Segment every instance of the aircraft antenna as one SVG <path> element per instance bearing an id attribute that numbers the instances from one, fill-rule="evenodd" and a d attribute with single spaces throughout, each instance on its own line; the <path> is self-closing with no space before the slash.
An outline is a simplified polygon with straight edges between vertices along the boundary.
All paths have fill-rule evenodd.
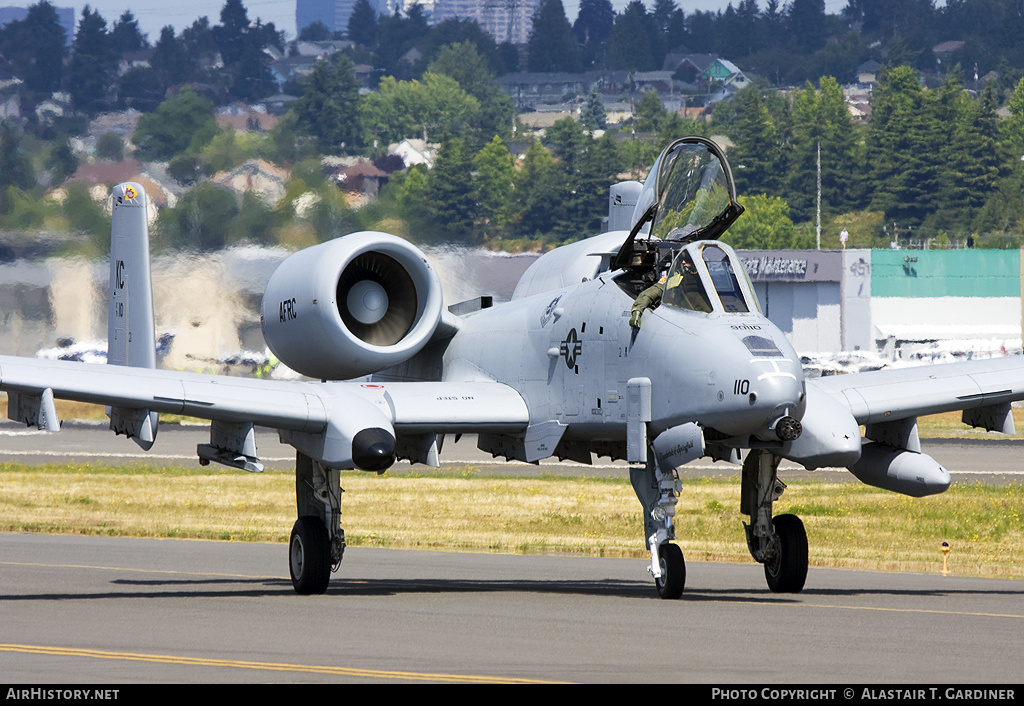
<path id="1" fill-rule="evenodd" d="M 816 239 L 817 249 L 821 250 L 821 167 L 820 144 L 820 139 L 817 142 L 817 180 L 816 185 L 817 189 L 816 198 Z"/>

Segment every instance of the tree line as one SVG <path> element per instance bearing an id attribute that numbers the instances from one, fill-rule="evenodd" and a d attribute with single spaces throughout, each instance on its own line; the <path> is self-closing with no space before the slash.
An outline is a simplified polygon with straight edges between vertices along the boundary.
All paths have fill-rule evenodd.
<path id="1" fill-rule="evenodd" d="M 402 59 L 413 46 L 423 48 L 427 54 L 446 43 L 468 38 L 476 43 L 496 75 L 518 71 L 545 72 L 572 72 L 598 70 L 661 71 L 669 54 L 712 54 L 730 59 L 745 71 L 777 87 L 799 85 L 828 75 L 845 84 L 855 80 L 858 66 L 871 59 L 893 66 L 907 65 L 924 72 L 938 72 L 957 64 L 982 77 L 990 72 L 1013 73 L 1013 83 L 1020 79 L 1024 60 L 1024 17 L 1019 0 L 922 0 L 849 0 L 838 14 L 827 14 L 824 0 L 738 0 L 722 10 L 686 12 L 675 0 L 655 0 L 649 9 L 639 0 L 631 0 L 621 12 L 615 11 L 610 0 L 581 0 L 577 18 L 570 23 L 561 0 L 541 0 L 536 8 L 526 46 L 497 45 L 489 35 L 455 38 L 429 26 L 420 7 L 414 5 L 407 15 L 377 16 L 368 0 L 358 0 L 344 35 L 360 46 L 360 60 L 399 78 L 411 78 L 424 66 Z M 323 26 L 310 29 L 310 37 L 324 38 L 329 34 Z M 676 78 L 693 82 L 693 71 L 683 68 Z M 957 40 L 937 55 L 932 48 L 951 40 Z"/>
<path id="2" fill-rule="evenodd" d="M 904 65 L 883 71 L 873 92 L 871 116 L 866 125 L 856 125 L 845 107 L 842 91 L 835 79 L 823 77 L 817 89 L 809 84 L 786 97 L 754 86 L 743 89 L 730 104 L 717 110 L 714 125 L 736 141 L 729 154 L 740 194 L 762 193 L 785 200 L 796 223 L 810 224 L 817 216 L 816 196 L 820 154 L 821 210 L 833 242 L 837 231 L 848 226 L 855 245 L 887 246 L 893 243 L 966 241 L 968 237 L 979 245 L 1018 247 L 1024 228 L 1024 212 L 1018 197 L 1024 173 L 1024 81 L 1019 82 L 1009 97 L 1009 118 L 1002 119 L 996 114 L 1001 102 L 999 85 L 993 80 L 975 97 L 964 89 L 961 72 L 953 70 L 934 88 L 923 87 L 916 69 Z"/>
<path id="3" fill-rule="evenodd" d="M 175 80 L 143 116 L 132 139 L 139 158 L 165 162 L 176 181 L 194 186 L 177 204 L 161 213 L 158 238 L 168 246 L 217 247 L 237 241 L 302 244 L 363 228 L 380 228 L 425 241 L 521 247 L 532 242 L 554 243 L 595 233 L 607 211 L 607 187 L 619 178 L 641 178 L 664 144 L 685 134 L 725 135 L 731 143 L 728 153 L 746 212 L 727 237 L 742 247 L 802 247 L 813 245 L 819 151 L 824 231 L 832 237 L 847 227 L 853 245 L 886 246 L 893 241 L 928 238 L 942 242 L 973 236 L 978 244 L 1016 245 L 1024 228 L 1024 207 L 1018 206 L 1024 150 L 1024 90 L 1010 70 L 975 92 L 964 90 L 974 80 L 950 65 L 939 83 L 923 84 L 919 70 L 907 64 L 884 68 L 875 91 L 872 116 L 865 126 L 852 121 L 838 78 L 827 75 L 792 91 L 779 91 L 763 80 L 717 106 L 709 120 L 687 120 L 666 110 L 656 92 L 635 96 L 634 117 L 625 125 L 607 129 L 602 102 L 594 93 L 582 100 L 580 119 L 563 118 L 536 140 L 518 124 L 512 100 L 495 85 L 504 51 L 473 22 L 453 20 L 429 28 L 416 6 L 405 15 L 379 17 L 356 8 L 348 33 L 360 41 L 350 50 L 320 61 L 297 89 L 298 98 L 273 131 L 242 134 L 216 128 L 214 105 L 243 82 L 241 65 L 257 46 L 282 39 L 270 26 L 250 21 L 240 0 L 226 0 L 217 26 L 202 18 L 179 35 L 166 28 L 167 47 L 205 46 L 226 56 L 221 73 L 183 63 Z M 84 192 L 75 186 L 61 205 L 40 197 L 45 187 L 60 184 L 78 164 L 69 140 L 80 112 L 46 127 L 29 118 L 20 129 L 7 122 L 0 131 L 0 228 L 31 228 L 54 223 L 96 234 L 100 248 L 105 240 L 103 214 L 81 206 Z M 395 172 L 375 203 L 353 210 L 322 170 L 321 156 L 346 154 L 386 161 L 386 145 L 406 138 L 421 138 L 440 146 L 434 165 Z M 275 206 L 228 197 L 205 178 L 257 156 L 288 167 L 292 175 L 285 198 Z M 68 80 L 76 52 L 91 57 L 90 35 L 133 48 L 146 41 L 128 12 L 107 32 L 100 17 L 87 8 L 82 15 L 71 56 L 55 85 L 30 76 L 46 68 L 25 59 L 25 94 L 30 97 Z M 53 11 L 44 1 L 29 10 L 29 18 L 0 29 L 0 48 L 12 47 L 6 61 L 20 61 L 11 41 Z M 354 63 L 366 58 L 395 65 L 396 71 L 381 78 L 375 91 L 361 96 Z M 122 99 L 115 82 L 80 99 L 97 111 Z M 125 146 L 115 135 L 103 135 L 96 145 L 96 157 L 121 159 Z M 887 33 L 901 27 L 873 18 L 866 4 L 850 2 L 864 26 Z M 405 50 L 414 37 L 427 38 L 420 59 L 410 64 Z M 651 14 L 680 17 L 674 4 L 659 2 Z M 793 28 L 801 5 L 794 1 L 785 11 Z M 584 1 L 577 23 L 586 18 L 596 3 Z M 1008 105 L 1010 118 L 996 118 L 999 106 Z M 147 70 L 164 71 L 168 66 L 156 60 Z M 537 11 L 558 5 L 558 0 L 545 0 Z M 315 25 L 304 36 L 323 36 Z M 964 4 L 947 2 L 947 12 Z"/>
<path id="4" fill-rule="evenodd" d="M 284 52 L 284 36 L 273 25 L 250 21 L 242 0 L 226 0 L 220 12 L 220 24 L 214 25 L 204 16 L 177 35 L 173 27 L 165 26 L 156 42 L 151 46 L 130 9 L 111 25 L 87 5 L 82 9 L 70 47 L 66 46 L 64 33 L 53 5 L 45 0 L 29 7 L 25 18 L 0 27 L 0 66 L 23 81 L 21 97 L 26 113 L 55 92 L 68 91 L 74 111 L 86 118 L 106 111 L 133 108 L 146 112 L 153 110 L 164 98 L 169 88 L 186 83 L 202 83 L 210 95 L 229 100 L 259 100 L 277 91 L 269 66 L 271 60 L 264 50 L 270 46 Z M 148 63 L 123 68 L 135 51 L 153 48 Z M 219 54 L 222 66 L 212 68 L 214 54 Z"/>

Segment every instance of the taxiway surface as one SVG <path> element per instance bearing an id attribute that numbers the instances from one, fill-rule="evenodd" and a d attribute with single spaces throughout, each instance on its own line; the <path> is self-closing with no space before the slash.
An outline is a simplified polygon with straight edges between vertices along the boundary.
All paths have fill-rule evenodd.
<path id="1" fill-rule="evenodd" d="M 767 592 L 759 564 L 690 563 L 685 597 L 675 602 L 658 599 L 641 560 L 465 554 L 352 548 L 325 596 L 295 596 L 284 570 L 287 549 L 282 545 L 0 534 L 0 625 L 4 625 L 0 656 L 5 681 L 12 683 L 283 682 L 486 682 L 536 681 L 735 684 L 1020 683 L 1024 678 L 1024 586 L 1014 581 L 813 569 L 802 594 L 778 595 Z"/>

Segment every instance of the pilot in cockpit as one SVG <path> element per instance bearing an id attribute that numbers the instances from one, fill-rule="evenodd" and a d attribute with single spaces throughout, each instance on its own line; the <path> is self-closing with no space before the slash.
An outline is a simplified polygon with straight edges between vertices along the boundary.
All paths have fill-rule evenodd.
<path id="1" fill-rule="evenodd" d="M 672 261 L 670 256 L 661 262 L 658 268 L 662 273 L 657 282 L 640 293 L 634 302 L 631 312 L 630 325 L 634 328 L 639 328 L 642 315 L 646 309 L 655 309 L 660 304 L 664 292 L 668 289 L 673 289 L 681 283 L 683 277 L 681 271 L 670 277 L 668 270 Z M 682 240 L 688 235 L 697 230 L 696 226 L 687 223 L 681 227 L 673 228 L 664 239 L 665 241 Z M 692 262 L 687 255 L 684 264 L 695 277 L 696 272 Z"/>
<path id="2" fill-rule="evenodd" d="M 648 309 L 655 309 L 664 301 L 679 307 L 696 311 L 709 312 L 711 308 L 695 266 L 688 251 L 682 251 L 677 256 L 668 272 L 660 278 L 658 282 L 644 290 L 637 296 L 631 309 L 630 326 L 634 328 L 640 328 L 643 313 Z"/>

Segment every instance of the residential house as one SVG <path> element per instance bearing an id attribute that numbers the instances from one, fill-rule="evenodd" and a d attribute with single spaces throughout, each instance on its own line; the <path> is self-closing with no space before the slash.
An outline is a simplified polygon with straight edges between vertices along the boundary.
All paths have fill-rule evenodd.
<path id="1" fill-rule="evenodd" d="M 666 71 L 671 71 L 678 81 L 686 82 L 681 85 L 677 83 L 677 91 L 688 94 L 698 93 L 697 86 L 688 84 L 697 84 L 712 85 L 722 87 L 713 92 L 706 101 L 708 105 L 731 97 L 735 92 L 751 83 L 753 79 L 730 61 L 710 54 L 690 54 L 686 55 L 668 55 L 664 65 Z"/>
<path id="2" fill-rule="evenodd" d="M 151 59 L 155 51 L 152 47 L 135 51 L 125 52 L 119 56 L 117 69 L 118 75 L 122 77 L 133 69 L 140 68 L 149 68 Z"/>
<path id="3" fill-rule="evenodd" d="M 305 57 L 320 58 L 326 58 L 331 56 L 352 46 L 352 42 L 345 40 L 336 40 L 314 41 L 297 40 L 294 45 L 295 50 L 294 55 Z"/>
<path id="4" fill-rule="evenodd" d="M 297 55 L 287 57 L 272 63 L 269 68 L 274 79 L 278 86 L 283 88 L 288 81 L 302 81 L 312 73 L 318 57 L 302 56 Z"/>
<path id="5" fill-rule="evenodd" d="M 561 103 L 567 95 L 586 96 L 595 82 L 596 74 L 593 72 L 585 74 L 556 72 L 544 73 L 525 73 L 506 74 L 495 79 L 500 88 L 511 97 L 519 109 L 533 108 L 543 104 L 554 104 Z"/>
<path id="6" fill-rule="evenodd" d="M 429 143 L 417 138 L 410 138 L 388 146 L 387 150 L 389 154 L 400 156 L 407 168 L 419 164 L 424 164 L 428 170 L 432 168 L 437 155 L 437 145 Z"/>
<path id="7" fill-rule="evenodd" d="M 238 134 L 250 131 L 263 132 L 273 129 L 279 122 L 279 118 L 270 114 L 264 109 L 258 109 L 251 106 L 236 103 L 226 107 L 215 115 L 215 120 L 219 128 L 232 127 Z"/>
<path id="8" fill-rule="evenodd" d="M 247 192 L 251 192 L 258 196 L 269 206 L 275 206 L 285 195 L 287 182 L 291 176 L 288 171 L 262 159 L 254 159 L 246 162 L 232 170 L 219 173 L 211 177 L 211 181 L 227 188 L 240 196 Z"/>
<path id="9" fill-rule="evenodd" d="M 324 175 L 335 183 L 346 195 L 346 200 L 350 205 L 357 207 L 375 199 L 380 190 L 391 175 L 372 162 L 362 157 L 339 156 L 330 156 L 322 159 L 321 164 Z"/>
<path id="10" fill-rule="evenodd" d="M 286 114 L 289 109 L 291 104 L 298 98 L 294 95 L 279 93 L 263 99 L 262 103 L 270 114 L 276 116 L 282 116 Z"/>
<path id="11" fill-rule="evenodd" d="M 682 83 L 674 81 L 672 72 L 666 71 L 659 71 L 639 72 L 632 73 L 632 82 L 635 91 L 640 92 L 648 90 L 655 90 L 660 96 L 669 96 L 677 93 L 677 84 Z"/>
<path id="12" fill-rule="evenodd" d="M 700 80 L 705 81 L 720 81 L 724 83 L 729 79 L 737 74 L 742 73 L 740 69 L 730 61 L 716 57 L 705 69 L 700 76 Z"/>
<path id="13" fill-rule="evenodd" d="M 692 83 L 698 80 L 708 67 L 718 58 L 714 55 L 710 54 L 668 54 L 663 64 L 663 70 L 670 71 L 684 81 Z"/>
<path id="14" fill-rule="evenodd" d="M 881 65 L 876 61 L 872 59 L 865 62 L 858 67 L 856 71 L 857 75 L 857 83 L 866 86 L 874 85 L 877 81 L 877 73 Z"/>

